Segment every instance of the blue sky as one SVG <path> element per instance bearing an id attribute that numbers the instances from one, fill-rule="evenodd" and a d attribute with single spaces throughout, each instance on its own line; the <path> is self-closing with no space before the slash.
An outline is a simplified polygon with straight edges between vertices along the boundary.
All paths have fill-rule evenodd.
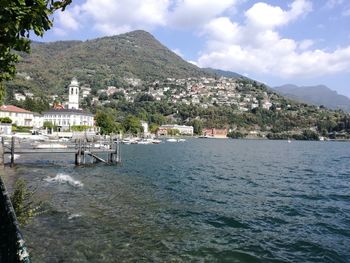
<path id="1" fill-rule="evenodd" d="M 350 0 L 265 0 L 260 1 L 252 0 L 75 0 L 64 12 L 58 12 L 54 17 L 54 27 L 41 39 L 34 39 L 44 41 L 71 40 L 85 40 L 110 35 L 114 35 L 138 29 L 149 31 L 160 41 L 185 59 L 202 67 L 210 67 L 234 71 L 273 86 L 289 83 L 300 85 L 311 85 L 324 84 L 340 93 L 350 97 L 350 31 L 347 27 L 350 23 Z"/>

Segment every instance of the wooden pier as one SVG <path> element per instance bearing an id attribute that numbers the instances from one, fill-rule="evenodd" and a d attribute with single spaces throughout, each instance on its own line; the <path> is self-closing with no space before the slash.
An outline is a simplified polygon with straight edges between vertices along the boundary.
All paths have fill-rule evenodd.
<path id="1" fill-rule="evenodd" d="M 106 140 L 95 143 L 88 142 L 87 140 L 81 139 L 74 142 L 45 142 L 41 143 L 46 145 L 42 149 L 39 144 L 35 146 L 32 145 L 27 142 L 21 142 L 17 137 L 11 137 L 11 141 L 5 141 L 2 136 L 0 147 L 0 165 L 5 163 L 4 155 L 7 154 L 10 156 L 10 164 L 12 168 L 15 163 L 16 155 L 22 155 L 29 154 L 27 155 L 40 154 L 72 154 L 75 158 L 75 165 L 85 165 L 100 162 L 111 165 L 121 163 L 120 139 L 111 139 L 107 141 Z"/>

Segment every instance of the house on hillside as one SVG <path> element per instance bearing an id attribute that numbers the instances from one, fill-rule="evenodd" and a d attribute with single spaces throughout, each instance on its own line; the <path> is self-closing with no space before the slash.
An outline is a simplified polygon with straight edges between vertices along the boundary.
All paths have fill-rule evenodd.
<path id="1" fill-rule="evenodd" d="M 15 100 L 18 101 L 24 101 L 26 98 L 26 96 L 20 93 L 15 93 L 14 96 Z"/>

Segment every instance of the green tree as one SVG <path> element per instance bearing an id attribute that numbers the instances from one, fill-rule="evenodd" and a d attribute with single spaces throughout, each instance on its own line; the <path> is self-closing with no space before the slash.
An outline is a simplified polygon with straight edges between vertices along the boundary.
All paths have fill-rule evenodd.
<path id="1" fill-rule="evenodd" d="M 53 123 L 49 121 L 44 121 L 43 126 L 44 128 L 51 129 L 54 127 Z"/>
<path id="2" fill-rule="evenodd" d="M 168 129 L 167 132 L 168 135 L 173 136 L 180 134 L 180 131 L 177 129 Z"/>
<path id="3" fill-rule="evenodd" d="M 140 119 L 132 115 L 129 115 L 124 119 L 123 124 L 125 131 L 130 133 L 136 135 L 144 130 L 141 124 Z"/>
<path id="4" fill-rule="evenodd" d="M 15 65 L 19 60 L 19 55 L 14 51 L 29 52 L 30 50 L 30 42 L 29 37 L 31 31 L 38 36 L 43 36 L 44 32 L 48 30 L 52 27 L 52 21 L 49 16 L 53 14 L 57 10 L 64 9 L 73 0 L 64 0 L 60 1 L 50 0 L 1 0 L 0 23 L 0 102 L 2 102 L 5 93 L 3 83 L 6 80 L 10 80 L 15 75 L 16 69 Z"/>
<path id="5" fill-rule="evenodd" d="M 152 123 L 151 125 L 150 123 L 149 129 L 150 133 L 151 133 L 155 134 L 157 131 L 159 127 L 159 125 L 158 124 Z"/>
<path id="6" fill-rule="evenodd" d="M 39 210 L 43 204 L 41 202 L 35 201 L 34 195 L 36 191 L 31 191 L 27 186 L 25 181 L 22 179 L 18 179 L 14 186 L 14 191 L 11 197 L 11 201 L 13 205 L 16 215 L 18 221 L 22 226 L 28 224 L 32 218 L 39 214 Z"/>
<path id="7" fill-rule="evenodd" d="M 116 132 L 118 129 L 117 125 L 115 121 L 115 115 L 113 111 L 98 111 L 96 114 L 95 118 L 96 122 L 96 125 L 101 128 L 101 134 L 110 134 Z"/>
<path id="8" fill-rule="evenodd" d="M 187 124 L 193 126 L 193 128 L 194 134 L 201 135 L 202 133 L 203 125 L 202 121 L 196 119 L 194 120 L 193 120 Z"/>
<path id="9" fill-rule="evenodd" d="M 71 125 L 71 130 L 74 131 L 80 132 L 88 130 L 88 129 L 92 127 L 85 125 L 73 125 L 72 127 Z"/>
<path id="10" fill-rule="evenodd" d="M 0 122 L 3 123 L 12 123 L 12 120 L 8 117 L 2 117 L 4 118 L 0 118 Z"/>

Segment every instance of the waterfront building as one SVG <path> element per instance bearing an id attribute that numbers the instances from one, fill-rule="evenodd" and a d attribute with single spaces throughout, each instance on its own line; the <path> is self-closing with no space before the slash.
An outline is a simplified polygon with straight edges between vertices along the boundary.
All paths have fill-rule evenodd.
<path id="1" fill-rule="evenodd" d="M 57 126 L 59 131 L 65 131 L 69 130 L 74 126 L 83 126 L 81 125 L 92 127 L 94 126 L 94 116 L 79 109 L 56 109 L 55 108 L 43 113 L 44 115 L 44 122 L 46 121 L 50 122 L 56 126 Z"/>
<path id="2" fill-rule="evenodd" d="M 74 126 L 85 126 L 94 127 L 94 115 L 86 112 L 79 108 L 79 84 L 76 78 L 73 78 L 68 88 L 69 95 L 67 108 L 65 108 L 61 105 L 55 105 L 55 107 L 48 111 L 43 113 L 43 121 L 51 122 L 53 125 L 57 126 L 59 131 L 69 131 Z"/>
<path id="3" fill-rule="evenodd" d="M 173 124 L 169 124 L 167 125 L 163 125 L 158 128 L 157 135 L 168 135 L 168 130 L 178 130 L 181 135 L 193 135 L 193 127 L 191 126 L 181 125 Z"/>
<path id="4" fill-rule="evenodd" d="M 33 116 L 33 129 L 37 130 L 42 128 L 43 126 L 43 124 L 44 120 L 43 115 L 42 115 L 38 113 L 34 113 Z"/>
<path id="5" fill-rule="evenodd" d="M 225 127 L 225 129 L 207 128 L 204 128 L 202 131 L 203 136 L 217 138 L 227 138 L 227 135 L 228 131 Z"/>
<path id="6" fill-rule="evenodd" d="M 18 107 L 13 105 L 4 105 L 0 107 L 0 116 L 1 118 L 5 117 L 9 117 L 12 121 L 12 124 L 14 124 L 18 126 L 32 127 L 33 125 L 34 113 L 24 109 Z"/>

